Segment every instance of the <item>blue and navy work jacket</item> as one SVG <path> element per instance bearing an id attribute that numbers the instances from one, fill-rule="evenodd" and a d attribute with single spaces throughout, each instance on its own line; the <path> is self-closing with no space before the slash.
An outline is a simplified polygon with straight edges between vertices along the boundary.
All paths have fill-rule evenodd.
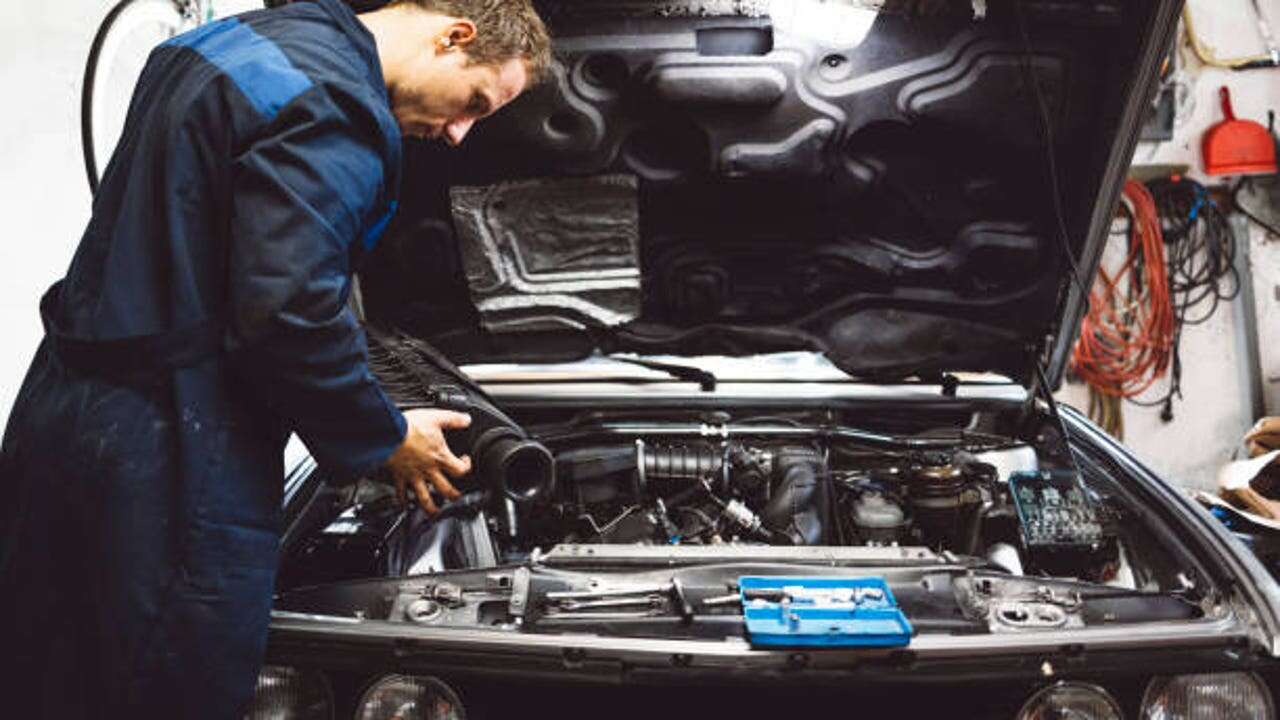
<path id="1" fill-rule="evenodd" d="M 329 472 L 349 479 L 379 467 L 404 439 L 405 422 L 370 373 L 364 336 L 348 304 L 353 270 L 382 234 L 396 207 L 402 146 L 371 34 L 340 0 L 317 0 L 215 22 L 173 39 L 154 51 L 137 86 L 119 146 L 104 174 L 89 224 L 65 278 L 41 302 L 46 334 L 10 415 L 0 459 L 0 587 L 23 590 L 0 593 L 0 635 L 10 664 L 0 688 L 11 682 L 23 717 L 239 717 L 250 699 L 263 656 L 279 551 L 285 437 L 295 431 Z"/>
<path id="2" fill-rule="evenodd" d="M 221 353 L 259 401 L 302 437 L 323 465 L 348 476 L 377 467 L 399 443 L 406 431 L 401 413 L 390 404 L 368 370 L 363 336 L 347 304 L 353 270 L 382 234 L 396 209 L 402 149 L 372 37 L 345 5 L 329 0 L 279 11 L 264 11 L 205 26 L 162 45 L 151 57 L 136 92 L 119 149 L 105 172 L 92 220 L 47 320 L 72 354 L 77 342 L 153 338 L 153 345 L 120 343 L 127 363 L 150 361 L 146 356 L 181 354 L 179 365 Z M 103 363 L 103 345 L 89 347 L 95 363 Z"/>

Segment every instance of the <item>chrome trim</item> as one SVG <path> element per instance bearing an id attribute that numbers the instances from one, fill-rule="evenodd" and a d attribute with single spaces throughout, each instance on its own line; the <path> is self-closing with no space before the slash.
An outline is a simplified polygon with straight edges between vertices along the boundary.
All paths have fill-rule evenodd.
<path id="1" fill-rule="evenodd" d="M 271 632 L 295 634 L 311 641 L 322 639 L 360 643 L 394 643 L 403 652 L 418 644 L 420 651 L 463 651 L 470 654 L 490 652 L 516 656 L 562 658 L 565 650 L 587 653 L 593 661 L 617 661 L 668 668 L 673 655 L 689 656 L 694 667 L 781 669 L 791 666 L 794 650 L 757 650 L 738 637 L 719 641 L 605 637 L 593 634 L 558 633 L 545 635 L 507 630 L 425 627 L 379 620 L 354 621 L 350 619 L 272 612 Z M 846 669 L 856 658 L 885 657 L 906 651 L 921 661 L 1016 654 L 1058 654 L 1068 645 L 1080 652 L 1108 650 L 1166 650 L 1172 647 L 1236 647 L 1246 631 L 1233 616 L 1222 619 L 1013 634 L 960 636 L 942 635 L 919 635 L 904 649 L 821 650 L 809 653 L 809 668 Z"/>

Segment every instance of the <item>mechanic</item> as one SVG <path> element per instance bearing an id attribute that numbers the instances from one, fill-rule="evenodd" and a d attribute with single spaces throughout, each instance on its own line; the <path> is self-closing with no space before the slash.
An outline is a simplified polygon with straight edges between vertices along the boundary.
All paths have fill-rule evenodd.
<path id="1" fill-rule="evenodd" d="M 0 484 L 7 498 L 0 517 L 0 643 L 6 656 L 4 714 L 11 717 L 238 717 L 252 696 L 265 645 L 280 535 L 284 445 L 290 430 L 300 435 L 328 473 L 351 479 L 386 467 L 403 497 L 411 491 L 428 513 L 435 510 L 428 487 L 449 498 L 471 463 L 451 453 L 441 431 L 466 426 L 468 417 L 442 411 L 401 412 L 389 402 L 368 369 L 365 339 L 348 303 L 353 270 L 375 245 L 397 207 L 403 135 L 461 143 L 474 123 L 505 106 L 547 71 L 551 41 L 530 0 L 402 0 L 359 16 L 340 0 L 315 0 L 221 20 L 174 38 L 153 51 L 139 81 L 118 149 L 103 178 L 90 221 L 67 274 L 41 301 L 46 333 L 11 414 L 0 456 Z"/>

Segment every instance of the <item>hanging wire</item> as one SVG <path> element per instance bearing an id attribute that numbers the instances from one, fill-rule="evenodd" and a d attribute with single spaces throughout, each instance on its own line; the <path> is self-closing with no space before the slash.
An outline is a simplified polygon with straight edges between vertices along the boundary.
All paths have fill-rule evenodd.
<path id="1" fill-rule="evenodd" d="M 1136 405 L 1162 408 L 1161 418 L 1167 422 L 1173 420 L 1173 399 L 1182 397 L 1181 388 L 1183 367 L 1180 350 L 1184 327 L 1206 323 L 1224 303 L 1234 301 L 1241 291 L 1241 278 L 1235 263 L 1237 250 L 1236 239 L 1227 216 L 1199 182 L 1175 175 L 1171 178 L 1152 181 L 1149 186 L 1160 220 L 1167 250 L 1167 270 L 1170 294 L 1175 320 L 1172 360 L 1169 387 L 1161 396 L 1150 400 L 1130 398 Z"/>
<path id="2" fill-rule="evenodd" d="M 1173 399 L 1182 397 L 1181 341 L 1185 327 L 1206 323 L 1224 303 L 1234 301 L 1241 291 L 1241 279 L 1236 264 L 1237 242 L 1227 217 L 1202 184 L 1180 176 L 1152 181 L 1147 187 L 1130 180 L 1124 188 L 1125 209 L 1130 219 L 1128 254 L 1117 271 L 1100 268 L 1091 296 L 1092 301 L 1072 357 L 1072 371 L 1090 385 L 1090 417 L 1118 438 L 1124 431 L 1119 400 L 1124 399 L 1143 407 L 1162 407 L 1162 420 L 1173 420 Z M 1167 388 L 1154 399 L 1143 395 L 1165 374 L 1171 378 Z"/>
<path id="3" fill-rule="evenodd" d="M 1165 244 L 1154 200 L 1144 185 L 1130 179 L 1125 185 L 1123 195 L 1126 210 L 1130 218 L 1127 253 L 1121 266 L 1112 272 L 1101 265 L 1091 293 L 1091 300 L 1072 357 L 1072 371 L 1100 394 L 1118 398 L 1133 398 L 1145 391 L 1168 371 L 1174 343 L 1175 323 L 1165 263 Z"/>
<path id="4" fill-rule="evenodd" d="M 1123 441 L 1125 432 L 1122 408 L 1122 399 L 1118 397 L 1104 394 L 1090 384 L 1088 388 L 1089 394 L 1088 417 L 1107 433 L 1118 440 Z"/>

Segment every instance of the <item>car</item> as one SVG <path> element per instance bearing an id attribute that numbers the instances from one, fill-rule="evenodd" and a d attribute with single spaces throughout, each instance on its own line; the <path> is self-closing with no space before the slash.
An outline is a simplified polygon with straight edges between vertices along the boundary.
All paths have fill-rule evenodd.
<path id="1" fill-rule="evenodd" d="M 1072 409 L 1055 402 L 1138 135 L 1182 3 L 1166 0 L 997 0 L 949 3 L 792 0 L 553 0 L 540 4 L 556 37 L 554 77 L 475 130 L 463 148 L 408 147 L 401 215 L 352 288 L 377 376 L 402 408 L 441 407 L 470 412 L 473 426 L 448 438 L 476 467 L 438 516 L 401 506 L 384 478 L 337 479 L 299 450 L 286 479 L 280 568 L 267 654 L 250 717 L 348 718 L 765 716 L 873 712 L 905 717 L 1270 720 L 1280 673 L 1280 589 L 1266 567 L 1228 526 Z"/>

